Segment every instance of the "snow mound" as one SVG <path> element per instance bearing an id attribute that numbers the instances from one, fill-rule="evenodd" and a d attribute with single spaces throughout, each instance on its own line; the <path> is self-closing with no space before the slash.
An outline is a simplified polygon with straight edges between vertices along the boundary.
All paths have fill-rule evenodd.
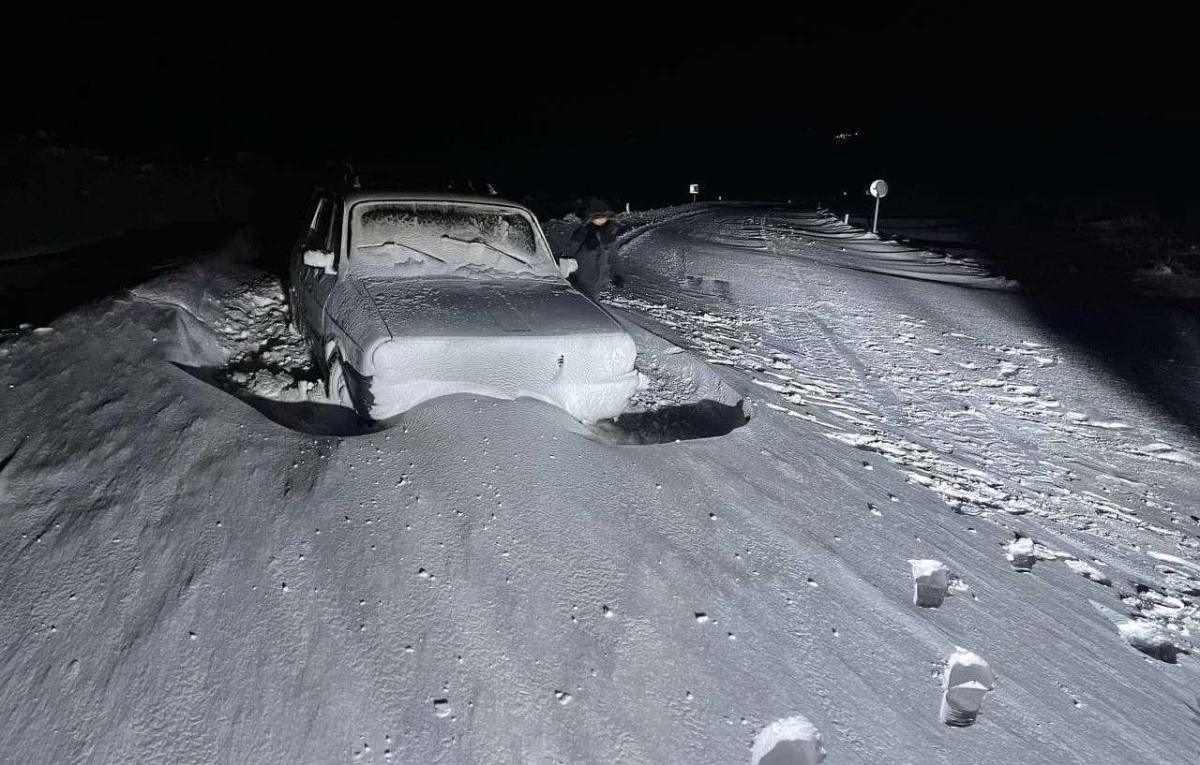
<path id="1" fill-rule="evenodd" d="M 826 754 L 819 730 L 803 716 L 796 716 L 775 721 L 759 732 L 754 741 L 751 759 L 752 765 L 819 765 L 824 761 Z"/>

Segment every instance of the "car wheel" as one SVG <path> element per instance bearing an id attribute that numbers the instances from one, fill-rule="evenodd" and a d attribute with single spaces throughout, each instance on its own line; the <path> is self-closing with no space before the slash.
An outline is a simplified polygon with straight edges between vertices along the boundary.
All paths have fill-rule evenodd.
<path id="1" fill-rule="evenodd" d="M 354 403 L 351 396 L 343 361 L 339 355 L 335 355 L 330 361 L 327 378 L 327 397 L 332 401 L 351 410 L 355 409 Z"/>

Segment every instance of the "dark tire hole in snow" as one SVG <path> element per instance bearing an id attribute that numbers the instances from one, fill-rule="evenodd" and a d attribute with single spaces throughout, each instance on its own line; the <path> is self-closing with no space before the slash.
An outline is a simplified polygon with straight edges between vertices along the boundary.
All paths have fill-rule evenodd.
<path id="1" fill-rule="evenodd" d="M 387 428 L 386 423 L 366 421 L 350 410 L 340 406 L 309 401 L 291 402 L 280 401 L 255 395 L 228 381 L 227 370 L 219 368 L 191 367 L 178 363 L 170 362 L 175 366 L 195 378 L 237 398 L 255 409 L 267 418 L 286 428 L 309 435 L 345 437 L 369 434 Z"/>
<path id="2" fill-rule="evenodd" d="M 650 445 L 723 436 L 748 423 L 750 419 L 741 400 L 732 405 L 706 399 L 699 402 L 623 414 L 613 420 L 597 423 L 591 427 L 601 440 L 618 445 Z"/>

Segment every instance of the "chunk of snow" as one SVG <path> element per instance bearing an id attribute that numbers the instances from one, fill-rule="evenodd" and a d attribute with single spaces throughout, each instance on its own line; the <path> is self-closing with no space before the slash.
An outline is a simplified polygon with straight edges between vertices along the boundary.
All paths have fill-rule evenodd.
<path id="1" fill-rule="evenodd" d="M 819 765 L 824 761 L 826 754 L 819 730 L 803 716 L 794 716 L 773 722 L 758 733 L 753 744 L 751 761 L 753 765 Z"/>
<path id="2" fill-rule="evenodd" d="M 1151 657 L 1167 663 L 1175 663 L 1179 649 L 1169 634 L 1155 623 L 1141 620 L 1128 620 L 1117 624 L 1118 631 L 1129 645 Z"/>
<path id="3" fill-rule="evenodd" d="M 949 658 L 943 678 L 943 694 L 940 714 L 944 723 L 954 726 L 968 726 L 974 723 L 982 704 L 983 698 L 994 687 L 994 675 L 988 663 L 978 655 L 961 647 L 957 647 Z"/>
<path id="4" fill-rule="evenodd" d="M 1146 554 L 1155 559 L 1173 564 L 1193 571 L 1200 574 L 1200 564 L 1190 561 L 1184 559 L 1174 555 L 1149 550 Z"/>
<path id="5" fill-rule="evenodd" d="M 949 569 L 941 561 L 929 559 L 908 560 L 911 567 L 914 586 L 914 604 L 922 607 L 935 608 L 942 604 L 948 592 L 950 576 Z"/>
<path id="6" fill-rule="evenodd" d="M 1111 584 L 1111 579 L 1093 566 L 1077 559 L 1069 559 L 1064 562 L 1072 571 L 1091 580 L 1100 584 L 1107 585 Z"/>
<path id="7" fill-rule="evenodd" d="M 1035 552 L 1034 540 L 1028 537 L 1019 537 L 1007 545 L 1006 556 L 1015 570 L 1025 572 L 1030 571 L 1038 558 Z"/>

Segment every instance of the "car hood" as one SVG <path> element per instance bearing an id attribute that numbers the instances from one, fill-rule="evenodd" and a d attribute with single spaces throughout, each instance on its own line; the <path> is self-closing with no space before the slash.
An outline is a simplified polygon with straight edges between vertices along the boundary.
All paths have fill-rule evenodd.
<path id="1" fill-rule="evenodd" d="M 402 279 L 359 279 L 358 286 L 368 297 L 380 320 L 393 338 L 432 336 L 465 337 L 529 335 L 545 336 L 587 334 L 617 334 L 625 332 L 604 310 L 569 286 L 556 282 L 484 281 L 461 279 L 437 280 Z"/>

